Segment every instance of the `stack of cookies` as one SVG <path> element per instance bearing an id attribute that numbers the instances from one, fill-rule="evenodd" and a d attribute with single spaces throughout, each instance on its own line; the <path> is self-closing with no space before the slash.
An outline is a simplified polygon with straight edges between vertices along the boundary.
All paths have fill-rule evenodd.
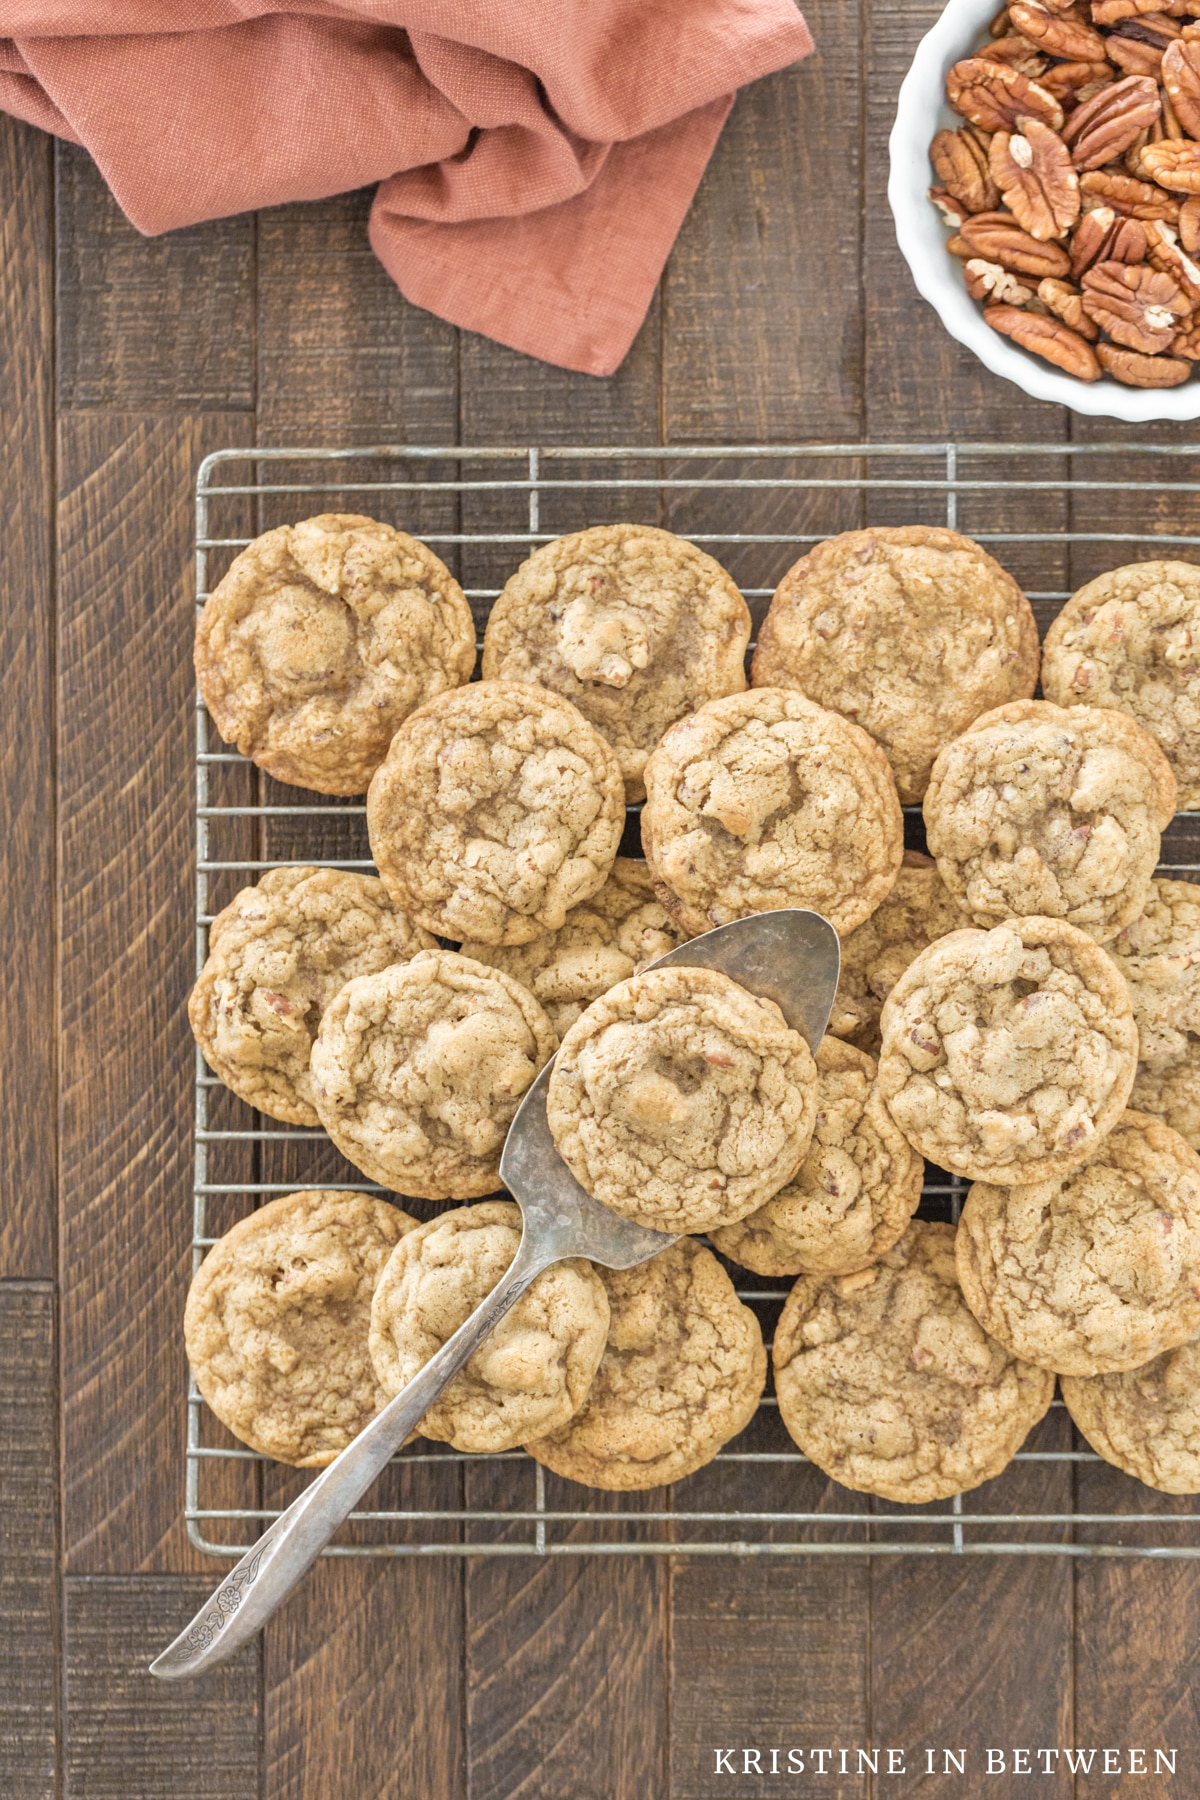
<path id="1" fill-rule="evenodd" d="M 697 1470 L 750 1420 L 767 1376 L 762 1335 L 713 1251 L 763 1276 L 798 1276 L 773 1343 L 781 1417 L 804 1452 L 843 1484 L 914 1503 L 957 1493 L 999 1472 L 1049 1405 L 1060 1372 L 1074 1417 L 1102 1454 L 1158 1485 L 1200 1478 L 1183 1445 L 1200 1412 L 1189 1343 L 1200 1330 L 1200 972 L 1200 904 L 1187 884 L 1152 879 L 1176 798 L 1200 795 L 1200 682 L 1189 651 L 1200 626 L 1200 576 L 1189 564 L 1144 564 L 1100 578 L 1069 602 L 1040 655 L 1031 608 L 1015 582 L 976 543 L 942 528 L 847 532 L 800 559 L 779 584 L 746 681 L 749 610 L 728 573 L 696 547 L 650 526 L 602 526 L 544 545 L 511 577 L 489 619 L 479 683 L 466 598 L 432 551 L 384 524 L 332 514 L 257 539 L 207 601 L 196 638 L 200 688 L 222 732 L 271 774 L 333 794 L 362 791 L 378 878 L 313 868 L 277 868 L 218 915 L 189 1013 L 205 1058 L 232 1090 L 274 1118 L 320 1127 L 367 1178 L 403 1198 L 462 1203 L 421 1223 L 383 1198 L 316 1189 L 282 1197 L 234 1227 L 204 1259 L 187 1305 L 186 1344 L 202 1392 L 233 1431 L 266 1454 L 309 1467 L 328 1462 L 464 1321 L 516 1254 L 521 1216 L 499 1193 L 499 1153 L 522 1094 L 553 1056 L 547 1112 L 557 1147 L 583 1187 L 617 1213 L 684 1236 L 649 1264 L 616 1275 L 575 1260 L 544 1273 L 421 1423 L 421 1433 L 475 1453 L 525 1447 L 555 1472 L 600 1488 L 649 1488 Z M 824 913 L 843 939 L 843 969 L 828 1035 L 812 1052 L 775 1006 L 711 970 L 646 967 L 686 938 L 741 916 L 796 905 Z M 915 1220 L 926 1160 L 973 1183 L 959 1229 Z M 922 802 L 930 856 L 904 851 L 903 803 Z M 643 862 L 618 855 L 627 804 L 642 800 Z"/>

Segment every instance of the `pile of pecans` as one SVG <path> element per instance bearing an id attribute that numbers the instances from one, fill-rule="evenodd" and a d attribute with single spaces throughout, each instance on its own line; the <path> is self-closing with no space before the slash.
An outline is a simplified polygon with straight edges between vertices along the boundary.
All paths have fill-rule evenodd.
<path id="1" fill-rule="evenodd" d="M 1200 358 L 1200 241 L 1200 0 L 1014 0 L 992 21 L 989 40 L 947 74 L 947 101 L 966 123 L 936 134 L 929 152 L 937 180 L 929 194 L 955 232 L 947 247 L 965 261 L 966 284 L 991 327 L 1083 381 L 1096 381 L 1106 372 L 1131 387 L 1171 387 L 1186 381 Z"/>

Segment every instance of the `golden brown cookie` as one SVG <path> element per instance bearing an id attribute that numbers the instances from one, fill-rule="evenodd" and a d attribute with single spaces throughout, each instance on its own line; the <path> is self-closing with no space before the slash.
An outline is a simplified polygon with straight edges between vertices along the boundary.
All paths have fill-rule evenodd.
<path id="1" fill-rule="evenodd" d="M 913 1146 L 941 1168 L 972 1179 L 1005 1185 L 1049 1179 L 1086 1161 L 1125 1107 L 1136 1069 L 1137 1034 L 1126 984 L 1110 959 L 1086 934 L 1059 920 L 1033 917 L 985 931 L 967 928 L 944 936 L 919 955 L 894 987 L 883 1007 L 878 1089 L 892 1117 Z"/>
<path id="2" fill-rule="evenodd" d="M 1028 1185 L 1001 1188 L 977 1181 L 971 1188 L 960 1219 L 956 1260 L 964 1296 L 981 1324 L 1015 1354 L 1061 1374 L 1085 1376 L 1132 1369 L 1200 1332 L 1200 1156 L 1172 1129 L 1143 1114 L 1126 1111 L 1083 1168 Z"/>
<path id="3" fill-rule="evenodd" d="M 647 801 L 642 816 L 642 842 L 660 899 L 691 936 L 751 913 L 789 907 L 815 908 L 844 936 L 867 918 L 892 888 L 903 852 L 903 818 L 887 758 L 862 728 L 783 688 L 759 688 L 705 705 L 669 730 L 646 766 Z"/>
<path id="4" fill-rule="evenodd" d="M 816 1109 L 817 1075 L 809 1048 L 772 1001 L 751 994 L 715 970 L 668 966 L 632 977 L 593 1002 L 567 1034 L 557 1055 L 547 1090 L 547 1117 L 556 1146 L 582 1187 L 615 1212 L 662 1231 L 701 1232 L 750 1214 L 793 1176 L 808 1148 Z"/>
<path id="5" fill-rule="evenodd" d="M 435 950 L 345 985 L 325 1011 L 310 1061 L 319 1120 L 342 1153 L 371 1179 L 399 1192 L 435 1200 L 470 1198 L 500 1189 L 499 1160 L 509 1125 L 526 1089 L 557 1046 L 551 1023 L 532 995 L 506 974 L 449 951 Z"/>
<path id="6" fill-rule="evenodd" d="M 623 781 L 613 750 L 570 702 L 529 682 L 479 682 L 431 701 L 409 717 L 394 737 L 386 759 L 371 782 L 366 810 L 372 855 L 397 905 L 435 934 L 498 945 L 524 944 L 563 925 L 568 911 L 600 890 L 617 854 L 625 818 Z"/>
<path id="7" fill-rule="evenodd" d="M 646 525 L 617 524 L 589 528 L 540 546 L 511 577 L 492 608 L 485 634 L 482 667 L 483 678 L 535 682 L 568 698 L 616 750 L 630 803 L 642 799 L 644 763 L 669 726 L 708 700 L 746 689 L 744 659 L 752 624 L 746 603 L 731 577 L 711 556 L 670 532 Z"/>
<path id="8" fill-rule="evenodd" d="M 1124 566 L 1096 578 L 1071 597 L 1049 629 L 1043 648 L 1042 681 L 1047 698 L 1061 705 L 1083 704 L 1118 709 L 1131 715 L 1160 744 L 1179 784 L 1179 807 L 1200 808 L 1200 567 L 1188 562 L 1161 560 Z"/>
<path id="9" fill-rule="evenodd" d="M 936 939 L 969 923 L 965 914 L 947 890 L 932 858 L 906 850 L 894 887 L 868 919 L 845 938 L 841 946 L 841 973 L 828 1027 L 829 1033 L 845 1039 L 875 1057 L 880 1047 L 879 1019 L 884 1000 L 914 957 Z"/>
<path id="10" fill-rule="evenodd" d="M 475 1454 L 513 1449 L 533 1435 L 565 1426 L 583 1404 L 604 1350 L 609 1322 L 609 1305 L 602 1280 L 587 1260 L 571 1258 L 542 1272 L 420 1421 L 420 1434 Z M 494 1288 L 518 1251 L 522 1229 L 520 1208 L 510 1201 L 491 1201 L 449 1212 L 420 1226 L 397 1245 L 380 1278 L 371 1312 L 370 1351 L 381 1387 L 391 1397 L 413 1378 Z"/>
<path id="11" fill-rule="evenodd" d="M 462 953 L 488 965 L 502 969 L 529 988 L 544 1008 L 561 1039 L 591 1001 L 634 973 L 641 964 L 654 961 L 687 940 L 687 933 L 668 915 L 657 897 L 646 864 L 639 859 L 618 856 L 603 887 L 588 900 L 570 910 L 562 927 L 519 946 L 497 947 L 470 940 L 461 945 Z"/>
<path id="12" fill-rule="evenodd" d="M 255 885 L 241 890 L 211 924 L 206 964 L 190 995 L 188 1010 L 193 1033 L 210 1067 L 233 1092 L 272 1118 L 317 1127 L 309 1068 L 311 1047 L 325 1006 L 348 980 L 408 959 L 420 950 L 436 948 L 434 939 L 395 909 L 381 880 L 351 872 L 311 867 L 286 867 L 271 870 Z"/>
<path id="13" fill-rule="evenodd" d="M 1174 1495 L 1200 1493 L 1200 1341 L 1193 1339 L 1132 1370 L 1089 1377 L 1064 1376 L 1061 1381 L 1064 1403 L 1088 1443 L 1107 1461 L 1149 1486 Z"/>
<path id="14" fill-rule="evenodd" d="M 238 1223 L 210 1249 L 191 1283 L 184 1318 L 185 1347 L 199 1389 L 217 1417 L 241 1440 L 266 1456 L 302 1468 L 329 1464 L 386 1402 L 367 1351 L 371 1301 L 379 1274 L 395 1246 L 418 1222 L 396 1207 L 361 1193 L 314 1189 L 278 1197 Z"/>
<path id="15" fill-rule="evenodd" d="M 199 688 L 221 736 L 279 780 L 333 794 L 361 794 L 383 759 L 394 731 L 417 705 L 470 679 L 475 657 L 475 630 L 466 597 L 444 564 L 423 543 L 385 524 L 354 514 L 325 514 L 264 533 L 239 554 L 204 606 L 196 632 L 195 661 Z"/>
<path id="16" fill-rule="evenodd" d="M 875 1094 L 876 1063 L 868 1055 L 829 1035 L 816 1049 L 817 1109 L 810 1148 L 796 1176 L 763 1206 L 738 1222 L 711 1231 L 713 1247 L 742 1266 L 767 1276 L 840 1273 L 858 1270 L 879 1256 L 900 1237 L 919 1204 L 924 1172 L 923 1159 L 908 1143 Z"/>
<path id="17" fill-rule="evenodd" d="M 752 670 L 753 685 L 795 688 L 812 700 L 857 722 L 882 746 L 889 757 L 903 803 L 922 799 L 936 754 L 981 713 L 1033 693 L 1038 671 L 1038 634 L 1031 607 L 1017 583 L 975 542 L 941 526 L 911 526 L 848 531 L 818 545 L 790 568 L 777 589 L 758 639 Z"/>
<path id="18" fill-rule="evenodd" d="M 1145 1112 L 1162 1118 L 1200 1149 L 1200 886 L 1179 880 L 1155 879 L 1143 912 L 1106 947 L 1128 982 L 1139 1034 L 1139 1065 L 1130 1104 Z"/>
<path id="19" fill-rule="evenodd" d="M 924 804 L 927 841 L 947 888 L 977 925 L 992 925 L 1006 918 L 1035 915 L 1061 918 L 1088 931 L 1100 943 L 1112 938 L 1141 912 L 1158 858 L 1160 835 L 1175 811 L 1175 780 L 1159 746 L 1129 715 L 1101 707 L 1063 707 L 1027 699 L 985 714 L 937 756 Z"/>
<path id="20" fill-rule="evenodd" d="M 685 1478 L 711 1460 L 752 1419 L 766 1379 L 766 1356 L 757 1317 L 739 1301 L 727 1274 L 710 1251 L 685 1238 L 641 1265 L 626 1271 L 600 1270 L 612 1311 L 606 1348 L 584 1407 L 566 1427 L 526 1444 L 529 1454 L 555 1473 L 588 1486 L 614 1490 L 648 1489 Z"/>
<path id="21" fill-rule="evenodd" d="M 851 1275 L 800 1278 L 788 1298 L 774 1336 L 773 1358 L 781 1418 L 796 1443 L 828 1476 L 849 1488 L 910 1505 L 936 1501 L 973 1488 L 1001 1472 L 1048 1409 L 1054 1393 L 1054 1375 L 1016 1359 L 982 1330 L 966 1306 L 956 1277 L 952 1226 L 916 1221 L 876 1265 Z"/>

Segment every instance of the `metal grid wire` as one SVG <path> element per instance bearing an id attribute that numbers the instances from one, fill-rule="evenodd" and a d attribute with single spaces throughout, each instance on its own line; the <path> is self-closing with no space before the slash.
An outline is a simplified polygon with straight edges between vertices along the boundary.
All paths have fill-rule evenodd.
<path id="1" fill-rule="evenodd" d="M 1123 562 L 1164 555 L 1200 561 L 1199 445 L 935 443 L 746 447 L 380 447 L 220 450 L 200 464 L 196 493 L 196 589 L 200 605 L 237 551 L 263 529 L 322 511 L 367 512 L 408 530 L 435 548 L 462 581 L 480 625 L 506 577 L 535 545 L 572 529 L 628 519 L 664 525 L 707 547 L 736 577 L 758 623 L 780 576 L 804 549 L 839 530 L 879 523 L 948 524 L 989 545 L 1029 593 L 1042 628 L 1081 582 Z M 654 1495 L 600 1495 L 556 1478 L 522 1452 L 472 1457 L 420 1440 L 399 1455 L 327 1555 L 988 1554 L 1200 1556 L 1200 1510 L 1147 1489 L 1106 1466 L 1075 1433 L 1059 1399 L 1003 1476 L 946 1504 L 908 1508 L 871 1500 L 827 1482 L 786 1436 L 770 1385 L 754 1421 L 705 1471 Z M 306 864 L 372 871 L 362 803 L 327 802 L 271 781 L 219 740 L 196 698 L 196 965 L 204 965 L 210 920 L 243 884 L 277 865 Z M 193 1245 L 196 1266 L 216 1237 L 269 1196 L 313 1185 L 382 1193 L 334 1154 L 323 1132 L 275 1125 L 230 1096 L 196 1053 Z M 190 1384 L 185 1517 L 193 1545 L 231 1559 L 291 1500 L 303 1478 L 234 1443 Z M 1200 815 L 1180 814 L 1165 841 L 1161 873 L 1200 878 Z M 788 1287 L 731 1268 L 740 1297 L 760 1315 L 767 1343 Z M 956 1221 L 966 1183 L 928 1168 L 920 1216 Z M 906 837 L 923 848 L 919 808 L 907 808 Z M 623 848 L 638 854 L 636 815 Z M 439 1209 L 405 1200 L 420 1217 Z"/>

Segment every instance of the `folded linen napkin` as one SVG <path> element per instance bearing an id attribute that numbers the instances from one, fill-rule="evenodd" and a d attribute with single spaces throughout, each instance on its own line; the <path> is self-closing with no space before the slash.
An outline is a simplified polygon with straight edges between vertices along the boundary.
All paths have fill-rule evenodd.
<path id="1" fill-rule="evenodd" d="M 635 335 L 738 86 L 809 54 L 813 42 L 793 0 L 0 0 L 0 109 L 87 147 L 131 222 L 148 235 L 234 212 L 327 195 L 379 181 L 370 223 L 371 244 L 402 292 L 422 308 L 545 360 L 598 375 L 615 371 Z"/>

